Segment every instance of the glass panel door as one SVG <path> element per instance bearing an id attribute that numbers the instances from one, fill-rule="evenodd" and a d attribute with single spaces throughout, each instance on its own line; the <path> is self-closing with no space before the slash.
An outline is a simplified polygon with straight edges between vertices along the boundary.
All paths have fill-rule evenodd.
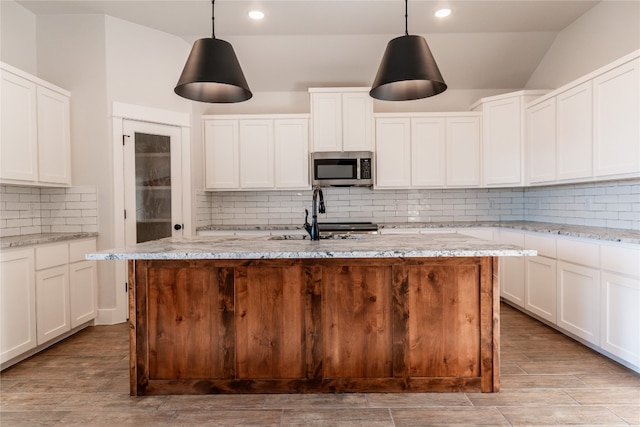
<path id="1" fill-rule="evenodd" d="M 136 242 L 139 243 L 172 236 L 171 202 L 171 156 L 170 137 L 162 135 L 155 135 L 135 132 L 135 164 L 136 186 Z"/>
<path id="2" fill-rule="evenodd" d="M 180 145 L 181 131 L 178 127 L 126 120 L 124 124 L 124 158 L 125 240 L 128 245 L 174 236 L 182 236 L 181 151 Z"/>

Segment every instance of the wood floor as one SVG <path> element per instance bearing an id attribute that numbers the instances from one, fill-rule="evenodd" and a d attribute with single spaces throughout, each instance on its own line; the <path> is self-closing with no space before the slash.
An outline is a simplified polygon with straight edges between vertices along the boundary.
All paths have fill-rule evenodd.
<path id="1" fill-rule="evenodd" d="M 617 426 L 640 425 L 640 376 L 506 305 L 502 305 L 502 392 L 493 394 L 470 393 L 257 395 L 170 396 L 133 398 L 128 395 L 128 332 L 125 324 L 89 328 L 0 374 L 0 426 L 187 426 L 367 426 L 540 426 L 563 425 Z"/>

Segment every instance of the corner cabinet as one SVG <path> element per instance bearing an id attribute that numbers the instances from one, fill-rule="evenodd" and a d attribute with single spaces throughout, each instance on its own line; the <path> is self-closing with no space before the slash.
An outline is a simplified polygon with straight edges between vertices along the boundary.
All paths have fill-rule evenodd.
<path id="1" fill-rule="evenodd" d="M 480 113 L 468 113 L 438 113 L 416 114 L 389 113 L 376 115 L 376 188 L 434 188 L 457 187 L 480 187 L 481 154 L 480 123 Z"/>
<path id="2" fill-rule="evenodd" d="M 311 107 L 312 145 L 314 152 L 342 151 L 373 151 L 374 142 L 373 101 L 369 94 L 370 88 L 310 88 Z"/>
<path id="3" fill-rule="evenodd" d="M 204 116 L 203 124 L 204 140 L 205 182 L 206 190 L 256 190 L 279 189 L 310 189 L 309 170 L 309 145 L 308 124 L 309 120 L 307 115 L 234 115 L 232 116 Z"/>
<path id="4" fill-rule="evenodd" d="M 0 63 L 1 116 L 0 121 L 0 182 L 8 184 L 43 186 L 69 186 L 71 182 L 70 128 L 70 93 L 60 88 L 6 64 Z"/>
<path id="5" fill-rule="evenodd" d="M 481 99 L 476 104 L 472 105 L 471 110 L 482 113 L 482 145 L 483 185 L 488 186 L 517 186 L 524 185 L 525 133 L 525 105 L 548 92 L 526 90 Z"/>

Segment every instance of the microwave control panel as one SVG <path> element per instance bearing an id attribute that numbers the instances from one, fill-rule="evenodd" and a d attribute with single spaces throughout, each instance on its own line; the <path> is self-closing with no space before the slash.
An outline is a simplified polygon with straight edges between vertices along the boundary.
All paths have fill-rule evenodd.
<path id="1" fill-rule="evenodd" d="M 371 179 L 371 159 L 369 158 L 361 158 L 360 161 L 360 179 Z"/>

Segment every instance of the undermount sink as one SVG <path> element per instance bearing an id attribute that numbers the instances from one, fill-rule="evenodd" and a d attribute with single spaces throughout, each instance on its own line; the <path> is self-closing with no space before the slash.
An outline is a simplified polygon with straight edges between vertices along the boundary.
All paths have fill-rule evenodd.
<path id="1" fill-rule="evenodd" d="M 350 234 L 330 234 L 326 235 L 320 235 L 320 240 L 327 240 L 332 239 L 336 240 L 353 239 L 362 239 L 362 235 Z M 292 235 L 281 235 L 273 236 L 269 237 L 269 240 L 310 240 L 310 236 L 307 234 L 296 234 Z"/>

